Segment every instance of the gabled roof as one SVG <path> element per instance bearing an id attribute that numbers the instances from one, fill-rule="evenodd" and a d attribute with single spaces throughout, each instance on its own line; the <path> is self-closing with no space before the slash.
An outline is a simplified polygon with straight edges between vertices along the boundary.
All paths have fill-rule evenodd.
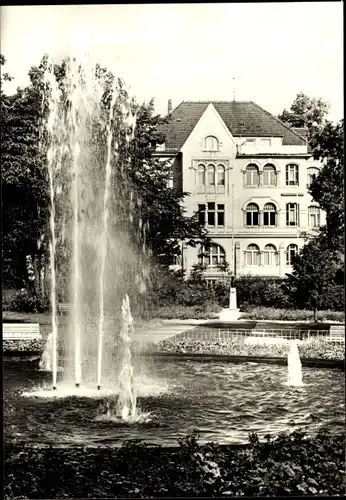
<path id="1" fill-rule="evenodd" d="M 243 137 L 283 137 L 283 145 L 305 145 L 305 141 L 301 134 L 298 133 L 271 114 L 252 101 L 183 101 L 172 111 L 169 123 L 161 126 L 160 129 L 166 136 L 165 145 L 167 149 L 173 149 L 180 150 L 192 132 L 199 120 L 210 103 L 214 106 L 232 135 L 236 137 L 242 136 Z"/>

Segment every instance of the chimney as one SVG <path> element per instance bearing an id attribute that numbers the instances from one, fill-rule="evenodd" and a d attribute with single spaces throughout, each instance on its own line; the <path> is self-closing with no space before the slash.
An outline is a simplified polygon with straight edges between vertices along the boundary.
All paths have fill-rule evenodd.
<path id="1" fill-rule="evenodd" d="M 172 111 L 172 101 L 170 98 L 168 101 L 168 115 L 170 115 Z"/>

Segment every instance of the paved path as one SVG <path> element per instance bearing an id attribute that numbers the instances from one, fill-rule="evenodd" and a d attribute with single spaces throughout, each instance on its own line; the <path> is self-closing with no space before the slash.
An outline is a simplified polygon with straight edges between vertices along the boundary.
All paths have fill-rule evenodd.
<path id="1" fill-rule="evenodd" d="M 178 334 L 195 328 L 199 325 L 206 323 L 206 320 L 163 320 L 154 322 L 138 327 L 135 331 L 134 340 L 139 342 L 145 344 L 149 342 L 157 343 L 168 338 L 173 337 Z"/>

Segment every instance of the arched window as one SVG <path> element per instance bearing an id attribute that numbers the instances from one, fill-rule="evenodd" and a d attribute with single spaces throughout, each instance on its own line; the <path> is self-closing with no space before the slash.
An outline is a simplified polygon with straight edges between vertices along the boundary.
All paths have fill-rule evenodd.
<path id="1" fill-rule="evenodd" d="M 220 186 L 225 186 L 225 169 L 224 165 L 220 164 L 219 164 L 217 168 L 217 185 Z"/>
<path id="2" fill-rule="evenodd" d="M 246 167 L 246 185 L 249 186 L 258 186 L 259 184 L 259 173 L 257 165 L 253 164 L 251 164 Z"/>
<path id="3" fill-rule="evenodd" d="M 267 244 L 264 248 L 264 265 L 267 266 L 274 266 L 278 265 L 278 255 L 277 250 L 275 246 L 271 244 Z"/>
<path id="4" fill-rule="evenodd" d="M 212 151 L 218 151 L 219 149 L 219 143 L 218 139 L 214 136 L 207 136 L 204 141 L 204 146 L 205 150 Z"/>
<path id="5" fill-rule="evenodd" d="M 319 207 L 315 206 L 309 206 L 308 209 L 308 217 L 309 227 L 312 228 L 318 228 L 320 225 L 320 211 Z"/>
<path id="6" fill-rule="evenodd" d="M 208 248 L 202 247 L 200 250 L 198 257 L 199 264 L 211 267 L 216 267 L 226 262 L 226 255 L 224 249 L 219 245 L 215 244 L 211 244 Z"/>
<path id="7" fill-rule="evenodd" d="M 286 185 L 299 185 L 299 169 L 297 164 L 290 164 L 286 165 Z"/>
<path id="8" fill-rule="evenodd" d="M 246 208 L 246 225 L 249 226 L 259 226 L 259 209 L 257 205 L 253 203 L 249 203 Z"/>
<path id="9" fill-rule="evenodd" d="M 260 254 L 259 247 L 255 244 L 251 244 L 247 246 L 246 255 L 246 265 L 249 266 L 259 266 L 260 264 Z"/>
<path id="10" fill-rule="evenodd" d="M 277 182 L 276 170 L 275 166 L 271 164 L 268 164 L 263 167 L 262 182 L 262 184 L 266 186 L 276 186 Z"/>
<path id="11" fill-rule="evenodd" d="M 276 226 L 276 209 L 275 205 L 271 203 L 267 203 L 264 207 L 263 214 L 263 225 L 266 226 Z"/>
<path id="12" fill-rule="evenodd" d="M 208 177 L 208 185 L 213 186 L 215 186 L 215 167 L 213 164 L 209 164 L 208 167 L 207 171 Z"/>
<path id="13" fill-rule="evenodd" d="M 294 257 L 298 254 L 298 246 L 295 244 L 291 244 L 287 247 L 286 256 L 286 265 L 292 265 L 292 261 Z"/>
<path id="14" fill-rule="evenodd" d="M 316 167 L 311 167 L 307 169 L 307 186 L 310 186 L 314 180 L 315 180 L 319 173 L 319 169 Z"/>
<path id="15" fill-rule="evenodd" d="M 205 186 L 206 176 L 206 170 L 205 165 L 199 163 L 197 173 L 198 171 L 198 186 Z"/>

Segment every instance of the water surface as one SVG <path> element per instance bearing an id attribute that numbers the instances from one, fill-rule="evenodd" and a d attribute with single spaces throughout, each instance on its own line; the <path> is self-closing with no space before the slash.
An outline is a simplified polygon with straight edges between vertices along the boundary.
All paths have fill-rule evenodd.
<path id="1" fill-rule="evenodd" d="M 201 442 L 214 441 L 221 444 L 242 443 L 247 442 L 249 432 L 255 432 L 261 437 L 268 433 L 273 434 L 302 428 L 312 434 L 324 425 L 333 433 L 344 427 L 344 374 L 338 370 L 326 369 L 302 368 L 304 386 L 291 388 L 287 384 L 287 367 L 252 363 L 236 364 L 213 362 L 174 361 L 150 358 L 144 366 L 137 368 L 136 381 L 140 419 L 138 423 L 126 424 L 115 418 L 107 418 L 95 387 L 82 388 L 81 396 L 61 397 L 42 397 L 42 388 L 51 386 L 51 374 L 41 372 L 25 363 L 6 362 L 4 366 L 4 436 L 6 441 L 61 445 L 106 445 L 119 446 L 124 441 L 130 439 L 142 439 L 147 442 L 169 446 L 177 444 L 177 439 L 194 430 L 199 431 Z M 107 390 L 115 390 L 117 382 L 110 382 Z M 60 385 L 60 395 L 64 396 L 64 387 Z"/>

